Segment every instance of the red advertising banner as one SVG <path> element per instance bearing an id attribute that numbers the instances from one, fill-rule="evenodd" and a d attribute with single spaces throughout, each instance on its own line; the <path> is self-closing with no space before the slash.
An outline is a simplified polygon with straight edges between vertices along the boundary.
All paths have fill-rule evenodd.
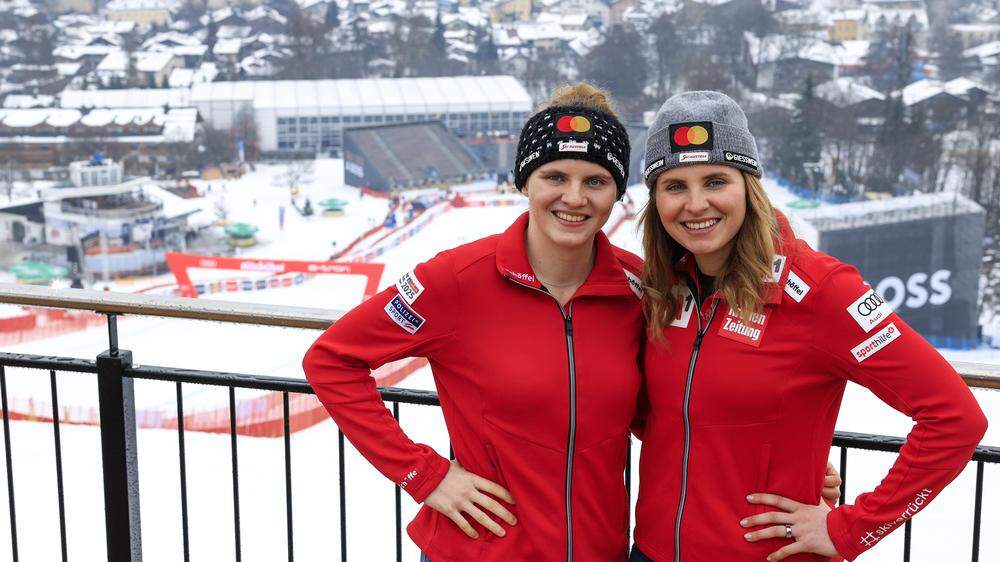
<path id="1" fill-rule="evenodd" d="M 384 263 L 346 263 L 323 261 L 271 260 L 267 259 L 243 258 L 175 253 L 166 253 L 167 263 L 176 278 L 180 295 L 190 297 L 196 297 L 204 291 L 199 291 L 191 280 L 188 272 L 190 268 L 242 271 L 248 273 L 267 273 L 272 275 L 295 274 L 330 274 L 361 275 L 367 278 L 363 296 L 365 300 L 375 295 L 384 269 Z M 237 285 L 236 281 L 231 280 L 226 282 Z"/>

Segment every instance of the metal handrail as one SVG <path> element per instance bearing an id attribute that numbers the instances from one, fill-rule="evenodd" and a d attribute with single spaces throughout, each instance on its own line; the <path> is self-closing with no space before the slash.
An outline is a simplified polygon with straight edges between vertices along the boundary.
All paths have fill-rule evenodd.
<path id="1" fill-rule="evenodd" d="M 91 311 L 104 314 L 151 316 L 293 328 L 324 330 L 345 314 L 344 311 L 292 306 L 241 303 L 156 295 L 109 292 L 80 289 L 57 289 L 39 286 L 0 283 L 0 303 Z M 955 361 L 949 362 L 971 388 L 1000 390 L 1000 365 Z"/>

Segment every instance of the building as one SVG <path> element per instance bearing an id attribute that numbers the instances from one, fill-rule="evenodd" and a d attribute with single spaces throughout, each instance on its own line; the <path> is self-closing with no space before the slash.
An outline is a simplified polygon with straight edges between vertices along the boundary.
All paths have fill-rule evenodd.
<path id="1" fill-rule="evenodd" d="M 164 110 L 162 106 L 149 108 L 117 108 L 85 110 L 65 108 L 0 109 L 0 153 L 11 158 L 24 173 L 40 178 L 59 172 L 65 166 L 96 151 L 100 151 L 120 160 L 127 159 L 131 170 L 140 169 L 150 172 L 172 166 L 182 148 L 190 147 L 195 140 L 198 126 L 197 111 L 191 107 Z"/>
<path id="2" fill-rule="evenodd" d="M 434 122 L 402 123 L 350 129 L 344 133 L 344 176 L 346 186 L 364 187 L 384 192 L 399 188 L 426 185 L 443 184 L 467 181 L 483 173 L 484 167 L 467 147 L 439 121 Z"/>
<path id="3" fill-rule="evenodd" d="M 112 21 L 130 21 L 140 25 L 167 26 L 171 21 L 171 13 L 176 7 L 176 0 L 113 0 L 105 5 L 106 18 Z"/>
<path id="4" fill-rule="evenodd" d="M 233 128 L 241 114 L 251 117 L 256 128 L 261 150 L 265 153 L 341 153 L 344 129 L 382 124 L 441 120 L 453 133 L 461 137 L 479 134 L 518 134 L 533 105 L 530 95 L 517 80 L 509 76 L 474 77 L 277 81 L 221 82 L 194 84 L 190 98 L 202 118 L 214 128 L 225 130 Z"/>
<path id="5" fill-rule="evenodd" d="M 501 22 L 524 21 L 529 21 L 531 17 L 533 6 L 532 0 L 503 0 L 490 11 L 490 20 L 494 23 Z"/>
<path id="6" fill-rule="evenodd" d="M 70 165 L 71 184 L 44 191 L 42 195 L 45 226 L 45 240 L 47 244 L 66 247 L 69 262 L 85 275 L 104 278 L 166 270 L 165 251 L 183 251 L 190 228 L 188 218 L 201 211 L 197 204 L 182 199 L 161 188 L 148 178 L 124 179 L 121 164 L 95 156 L 92 160 L 75 162 Z"/>

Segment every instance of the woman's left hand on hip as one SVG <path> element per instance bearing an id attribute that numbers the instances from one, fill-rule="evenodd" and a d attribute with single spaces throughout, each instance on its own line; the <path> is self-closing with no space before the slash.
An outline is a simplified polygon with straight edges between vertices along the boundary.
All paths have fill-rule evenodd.
<path id="1" fill-rule="evenodd" d="M 812 553 L 828 556 L 839 556 L 827 532 L 826 519 L 831 508 L 822 500 L 816 505 L 803 504 L 775 494 L 757 493 L 747 496 L 747 501 L 752 504 L 773 506 L 780 510 L 751 516 L 739 522 L 744 528 L 767 526 L 762 529 L 744 534 L 746 541 L 754 542 L 765 539 L 780 538 L 791 538 L 796 541 L 770 554 L 766 559 L 770 562 L 777 562 L 797 553 Z"/>

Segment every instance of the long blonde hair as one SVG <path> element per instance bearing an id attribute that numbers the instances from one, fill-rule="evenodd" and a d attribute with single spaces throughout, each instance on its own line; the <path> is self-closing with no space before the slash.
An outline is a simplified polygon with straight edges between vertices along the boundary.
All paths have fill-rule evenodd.
<path id="1" fill-rule="evenodd" d="M 764 304 L 764 289 L 766 281 L 771 279 L 774 256 L 780 246 L 779 226 L 775 212 L 759 179 L 754 175 L 741 171 L 746 185 L 746 213 L 744 221 L 736 235 L 734 246 L 716 280 L 717 286 L 728 304 L 745 320 L 750 314 L 762 312 Z M 649 332 L 657 342 L 663 343 L 663 329 L 676 314 L 683 299 L 675 290 L 682 282 L 675 270 L 676 263 L 687 251 L 667 233 L 662 225 L 657 208 L 654 185 L 650 190 L 649 201 L 640 216 L 645 257 L 643 284 L 645 292 L 644 311 Z"/>

